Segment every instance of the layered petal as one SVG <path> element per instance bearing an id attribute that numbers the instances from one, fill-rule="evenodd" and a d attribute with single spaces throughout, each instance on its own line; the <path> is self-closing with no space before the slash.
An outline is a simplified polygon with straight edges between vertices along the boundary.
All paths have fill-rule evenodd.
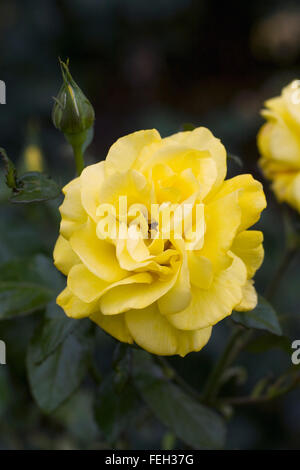
<path id="1" fill-rule="evenodd" d="M 130 309 L 142 309 L 154 303 L 171 289 L 175 283 L 177 278 L 179 265 L 174 275 L 170 276 L 166 280 L 162 280 L 153 275 L 153 280 L 149 283 L 143 283 L 135 285 L 121 285 L 114 287 L 102 296 L 100 300 L 100 309 L 103 314 L 110 315 L 118 314 L 126 311 Z"/>
<path id="2" fill-rule="evenodd" d="M 213 272 L 213 266 L 211 261 L 207 258 L 198 254 L 198 252 L 194 251 L 190 251 L 188 254 L 188 262 L 190 278 L 190 281 L 193 286 L 203 289 L 209 289 L 213 280 L 214 273 Z"/>
<path id="3" fill-rule="evenodd" d="M 103 280 L 93 274 L 82 264 L 78 264 L 73 267 L 69 273 L 67 283 L 69 289 L 79 298 L 83 301 L 88 303 L 98 299 L 109 290 L 117 286 L 141 283 L 145 283 L 148 284 L 152 282 L 152 276 L 147 272 L 134 274 L 116 282 L 112 283 Z"/>
<path id="4" fill-rule="evenodd" d="M 199 252 L 199 256 L 209 259 L 215 272 L 225 269 L 231 264 L 231 258 L 228 254 L 241 223 L 241 208 L 239 202 L 239 191 L 234 191 L 218 197 L 218 198 L 205 206 L 205 218 L 206 226 L 204 247 Z"/>
<path id="5" fill-rule="evenodd" d="M 248 280 L 246 284 L 242 287 L 242 299 L 240 303 L 236 306 L 235 305 L 235 310 L 240 311 L 250 311 L 254 309 L 256 307 L 258 299 L 256 291 L 254 287 L 254 283 L 252 280 Z"/>
<path id="6" fill-rule="evenodd" d="M 85 266 L 94 274 L 100 278 L 108 282 L 113 282 L 124 278 L 128 273 L 120 267 L 116 257 L 115 248 L 114 246 L 106 241 L 99 239 L 96 235 L 96 227 L 94 223 L 91 219 L 88 219 L 87 223 L 83 225 L 75 232 L 73 234 L 70 239 L 70 245 Z"/>
<path id="7" fill-rule="evenodd" d="M 97 302 L 86 303 L 81 300 L 76 296 L 73 293 L 67 286 L 59 295 L 56 300 L 57 304 L 64 310 L 67 316 L 78 319 L 88 317 L 93 313 L 98 311 L 99 309 Z"/>
<path id="8" fill-rule="evenodd" d="M 273 182 L 272 187 L 279 201 L 284 201 L 288 202 L 291 206 L 300 212 L 300 173 L 286 173 L 282 172 L 284 173 L 277 174 Z"/>
<path id="9" fill-rule="evenodd" d="M 116 315 L 112 316 L 104 315 L 99 311 L 90 316 L 90 319 L 93 321 L 105 331 L 119 341 L 131 344 L 133 343 L 133 338 L 129 330 L 125 321 L 125 314 Z"/>
<path id="10" fill-rule="evenodd" d="M 188 306 L 191 300 L 191 289 L 189 271 L 186 253 L 183 253 L 183 259 L 179 274 L 175 283 L 171 289 L 164 295 L 158 299 L 158 307 L 160 312 L 165 315 L 176 313 L 180 311 Z"/>
<path id="11" fill-rule="evenodd" d="M 262 185 L 261 183 L 254 179 L 252 175 L 248 174 L 240 175 L 225 181 L 213 199 L 218 200 L 224 198 L 224 196 L 234 193 L 238 190 L 238 202 L 241 209 L 241 219 L 239 229 L 239 231 L 245 230 L 255 224 L 259 219 L 262 211 L 266 206 L 266 201 Z"/>
<path id="12" fill-rule="evenodd" d="M 240 232 L 234 240 L 231 250 L 238 256 L 240 257 L 247 267 L 247 271 L 248 279 L 252 278 L 261 265 L 263 261 L 264 255 L 263 245 L 262 244 L 263 240 L 263 236 L 262 232 L 258 231 L 254 231 L 246 231 Z"/>
<path id="13" fill-rule="evenodd" d="M 219 139 L 215 138 L 211 132 L 206 128 L 200 127 L 188 132 L 181 132 L 173 135 L 163 140 L 169 142 L 177 142 L 178 144 L 185 145 L 190 148 L 202 151 L 208 151 L 210 155 L 215 162 L 217 169 L 217 176 L 212 189 L 211 192 L 212 193 L 218 188 L 223 181 L 226 175 L 227 168 L 226 161 L 226 151 Z"/>
<path id="14" fill-rule="evenodd" d="M 132 168 L 144 148 L 152 145 L 150 144 L 160 143 L 161 138 L 158 132 L 154 129 L 150 130 L 138 131 L 118 139 L 111 147 L 106 158 L 105 167 L 106 173 L 109 175 L 116 172 L 125 172 Z"/>
<path id="15" fill-rule="evenodd" d="M 300 151 L 300 140 L 285 123 L 279 122 L 267 123 L 261 129 L 258 134 L 258 146 L 262 156 L 268 160 L 271 160 L 278 165 L 278 168 L 292 168 L 300 170 L 300 161 L 299 157 Z"/>
<path id="16" fill-rule="evenodd" d="M 126 324 L 134 340 L 137 344 L 151 353 L 159 355 L 171 355 L 178 354 L 183 357 L 188 353 L 192 351 L 199 351 L 205 346 L 209 339 L 211 334 L 211 329 L 210 327 L 195 331 L 180 331 L 172 326 L 165 317 L 160 314 L 156 304 L 153 304 L 147 308 L 140 310 L 131 310 L 125 313 Z"/>
<path id="17" fill-rule="evenodd" d="M 55 265 L 63 274 L 67 275 L 72 267 L 79 263 L 80 263 L 80 259 L 72 249 L 69 241 L 65 239 L 61 234 L 57 240 L 54 250 L 53 255 Z"/>
<path id="18" fill-rule="evenodd" d="M 231 266 L 219 274 L 215 277 L 211 286 L 209 289 L 200 289 L 192 286 L 192 299 L 188 307 L 181 312 L 168 316 L 168 320 L 174 327 L 184 330 L 197 330 L 200 328 L 206 328 L 215 324 L 232 313 L 232 310 L 242 301 L 242 287 L 246 284 L 247 275 L 246 268 L 243 262 L 238 257 L 234 257 Z"/>
<path id="19" fill-rule="evenodd" d="M 105 179 L 105 164 L 103 161 L 96 164 L 86 167 L 82 172 L 80 179 L 81 197 L 82 205 L 84 209 L 91 219 L 93 219 L 96 223 L 98 219 L 96 214 L 98 207 L 101 202 L 100 191 Z"/>
<path id="20" fill-rule="evenodd" d="M 87 215 L 82 205 L 81 198 L 81 192 L 80 179 L 76 178 L 73 180 L 63 188 L 63 193 L 66 195 L 62 204 L 59 208 L 61 214 L 61 218 L 60 232 L 63 237 L 67 239 L 87 221 Z"/>

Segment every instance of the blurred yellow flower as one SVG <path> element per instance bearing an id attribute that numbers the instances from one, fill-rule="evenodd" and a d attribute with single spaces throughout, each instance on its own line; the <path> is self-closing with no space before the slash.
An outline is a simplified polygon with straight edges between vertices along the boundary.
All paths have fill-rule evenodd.
<path id="1" fill-rule="evenodd" d="M 42 172 L 44 168 L 43 167 L 43 156 L 39 147 L 35 145 L 28 145 L 25 150 L 24 152 L 23 161 L 24 171 L 31 172 Z"/>
<path id="2" fill-rule="evenodd" d="M 185 355 L 192 351 L 199 351 L 209 341 L 212 326 L 232 313 L 233 309 L 246 311 L 255 308 L 258 299 L 251 279 L 263 261 L 262 232 L 247 229 L 257 222 L 266 203 L 261 184 L 247 174 L 224 181 L 226 174 L 226 150 L 207 128 L 198 128 L 192 131 L 182 132 L 163 139 L 156 130 L 139 131 L 119 139 L 110 149 L 105 161 L 86 167 L 80 176 L 69 183 L 64 189 L 65 198 L 60 210 L 62 218 L 59 237 L 54 250 L 54 263 L 67 277 L 67 286 L 56 300 L 68 316 L 75 318 L 88 317 L 120 341 L 137 344 L 151 353 L 162 355 Z M 191 213 L 196 216 L 186 232 L 179 234 L 174 232 L 179 219 L 174 217 L 161 223 L 160 217 L 175 206 L 184 209 L 182 213 L 185 223 Z M 126 195 L 126 210 L 120 216 L 120 204 Z M 114 229 L 123 229 L 123 237 Z M 158 208 L 155 217 L 152 207 Z M 104 225 L 104 208 L 107 212 Z"/>
<path id="3" fill-rule="evenodd" d="M 266 118 L 267 122 L 263 125 L 258 134 L 258 145 L 261 156 L 259 163 L 266 177 L 272 181 L 272 187 L 279 202 L 286 202 L 300 212 L 300 80 L 295 80 L 282 90 L 281 96 L 275 97 L 265 102 L 266 109 L 262 111 L 262 115 Z"/>

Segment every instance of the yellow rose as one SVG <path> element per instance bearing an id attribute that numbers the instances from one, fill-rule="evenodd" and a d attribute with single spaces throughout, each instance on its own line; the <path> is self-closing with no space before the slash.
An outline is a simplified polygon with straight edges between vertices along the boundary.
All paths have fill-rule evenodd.
<path id="1" fill-rule="evenodd" d="M 258 145 L 262 158 L 258 161 L 266 177 L 272 181 L 272 187 L 279 202 L 286 202 L 300 212 L 300 81 L 296 80 L 282 90 L 281 96 L 275 97 L 265 102 L 266 109 L 262 111 L 262 115 L 267 119 L 267 123 L 263 125 L 258 134 Z"/>
<path id="2" fill-rule="evenodd" d="M 119 139 L 109 150 L 106 160 L 85 168 L 80 177 L 73 180 L 64 189 L 65 199 L 60 208 L 62 218 L 59 237 L 54 250 L 55 265 L 67 276 L 67 288 L 57 297 L 57 302 L 69 317 L 76 318 L 88 317 L 121 342 L 135 343 L 150 352 L 161 355 L 185 355 L 192 351 L 199 351 L 209 341 L 212 326 L 232 313 L 233 309 L 246 311 L 255 308 L 258 299 L 251 279 L 263 261 L 262 232 L 247 229 L 257 222 L 266 203 L 261 184 L 250 175 L 240 175 L 226 181 L 226 150 L 207 128 L 198 128 L 190 132 L 182 132 L 163 139 L 156 130 L 139 131 Z M 174 206 L 192 208 L 191 213 L 195 216 L 196 208 L 200 208 L 196 224 L 193 217 L 193 235 L 188 231 L 179 236 L 175 231 L 177 221 L 174 217 L 168 227 L 153 217 L 149 218 L 150 206 L 160 207 L 159 217 L 166 214 L 167 209 Z M 107 228 L 103 222 L 103 208 L 120 208 L 120 200 L 126 196 L 128 206 L 127 222 L 118 212 L 108 209 Z M 138 225 L 131 211 L 133 206 L 142 207 Z M 119 229 L 128 229 L 126 237 L 121 237 Z M 109 221 L 116 222 L 118 232 L 110 226 Z M 131 239 L 132 230 L 138 235 Z M 145 232 L 152 236 L 146 239 Z M 166 239 L 167 227 L 170 233 Z"/>

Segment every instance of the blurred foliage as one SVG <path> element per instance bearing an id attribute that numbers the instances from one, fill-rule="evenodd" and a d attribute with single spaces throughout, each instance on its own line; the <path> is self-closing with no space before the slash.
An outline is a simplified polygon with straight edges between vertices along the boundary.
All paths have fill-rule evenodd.
<path id="1" fill-rule="evenodd" d="M 29 166 L 38 162 L 60 187 L 75 175 L 71 150 L 51 123 L 52 96 L 56 96 L 60 85 L 57 57 L 71 58 L 73 76 L 82 85 L 96 111 L 95 138 L 87 153 L 88 164 L 103 159 L 110 145 L 120 136 L 141 128 L 157 127 L 163 136 L 175 132 L 188 123 L 208 126 L 235 158 L 228 159 L 228 175 L 250 172 L 262 181 L 257 169 L 256 133 L 261 123 L 259 112 L 264 100 L 277 94 L 282 86 L 300 74 L 299 6 L 297 2 L 221 2 L 204 0 L 154 0 L 147 2 L 136 0 L 46 0 L 38 3 L 33 0 L 2 0 L 0 7 L 0 77 L 7 84 L 7 104 L 0 107 L 0 146 L 7 148 L 19 173 L 40 170 Z M 203 391 L 206 379 L 224 348 L 235 324 L 229 319 L 216 326 L 208 346 L 200 353 L 192 353 L 184 359 L 170 358 L 162 369 L 155 363 L 147 365 L 155 371 L 150 378 L 130 361 L 151 361 L 148 357 L 135 349 L 129 362 L 125 352 L 115 353 L 116 341 L 85 321 L 80 327 L 64 316 L 51 301 L 64 281 L 52 266 L 51 257 L 58 230 L 60 197 L 39 204 L 21 205 L 9 203 L 10 191 L 6 188 L 4 172 L 0 170 L 0 316 L 0 338 L 7 343 L 7 366 L 0 365 L 0 449 L 151 448 L 183 448 L 187 445 L 218 447 L 223 439 L 223 425 L 211 415 L 199 424 L 196 418 L 202 414 L 196 396 L 184 401 L 185 409 L 179 408 L 176 422 L 165 399 L 173 399 L 192 390 Z M 291 341 L 300 337 L 299 254 L 294 258 L 272 301 L 285 336 L 273 335 L 279 330 L 271 314 L 272 333 L 256 330 L 247 347 L 222 379 L 220 397 L 270 394 L 276 378 L 288 372 L 280 386 L 289 388 L 295 371 L 290 369 Z M 219 410 L 228 421 L 226 448 L 258 449 L 265 448 L 300 448 L 300 420 L 299 389 L 278 399 L 245 406 L 224 404 Z M 257 291 L 263 293 L 281 257 L 284 245 L 283 216 L 266 183 L 268 207 L 258 225 L 265 235 L 265 263 L 256 276 Z M 193 426 L 198 427 L 207 419 L 215 424 L 213 435 L 197 436 L 207 439 L 219 437 L 219 442 L 196 442 L 197 434 L 188 428 L 183 436 L 178 423 L 184 424 L 188 412 L 193 416 Z M 188 386 L 183 390 L 176 381 L 177 375 Z M 164 399 L 158 408 L 155 393 Z M 32 146 L 38 150 L 38 158 L 32 154 Z M 259 321 L 256 314 L 249 322 Z M 149 387 L 149 380 L 156 382 Z"/>

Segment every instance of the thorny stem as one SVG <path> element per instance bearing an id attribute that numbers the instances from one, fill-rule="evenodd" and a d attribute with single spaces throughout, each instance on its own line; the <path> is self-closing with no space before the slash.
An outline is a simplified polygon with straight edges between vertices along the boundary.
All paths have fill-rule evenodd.
<path id="1" fill-rule="evenodd" d="M 219 359 L 215 365 L 207 381 L 202 398 L 202 401 L 208 404 L 212 404 L 217 396 L 218 392 L 220 388 L 220 380 L 223 374 L 225 369 L 231 364 L 239 353 L 244 347 L 248 341 L 252 333 L 251 330 L 246 330 L 240 327 L 237 327 L 235 332 L 234 332 Z"/>
<path id="2" fill-rule="evenodd" d="M 160 365 L 166 374 L 168 376 L 184 390 L 197 401 L 201 401 L 201 395 L 183 379 L 164 357 L 160 356 L 155 356 L 156 360 Z"/>
<path id="3" fill-rule="evenodd" d="M 280 283 L 291 262 L 293 259 L 299 248 L 297 245 L 293 245 L 295 246 L 288 247 L 283 257 L 275 274 L 267 288 L 265 292 L 265 298 L 268 300 L 272 299 L 273 297 L 276 293 L 278 289 Z"/>
<path id="4" fill-rule="evenodd" d="M 300 376 L 298 375 L 291 383 L 291 384 L 287 386 L 277 390 L 274 394 L 270 395 L 267 394 L 255 397 L 250 395 L 251 396 L 232 397 L 226 398 L 222 400 L 222 404 L 233 405 L 247 405 L 263 403 L 279 397 L 293 390 L 299 385 L 300 381 Z"/>

